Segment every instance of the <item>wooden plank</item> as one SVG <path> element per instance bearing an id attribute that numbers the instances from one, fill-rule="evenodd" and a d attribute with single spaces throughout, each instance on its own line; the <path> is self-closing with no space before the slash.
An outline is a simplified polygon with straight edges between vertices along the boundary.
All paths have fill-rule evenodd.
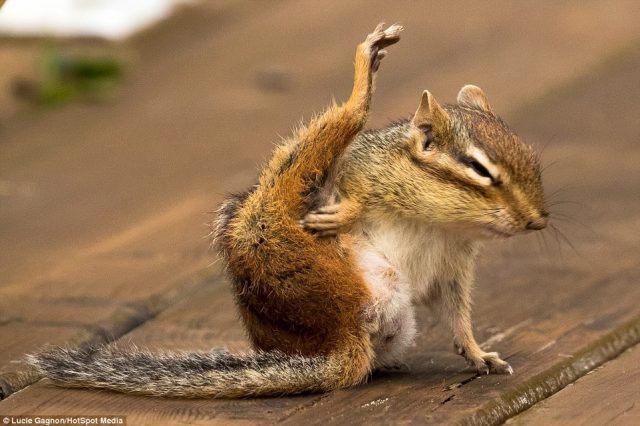
<path id="1" fill-rule="evenodd" d="M 0 324 L 5 325 L 12 323 L 27 323 L 32 325 L 43 324 L 70 326 L 83 326 L 100 322 L 110 314 L 117 307 L 117 303 L 111 303 L 100 298 L 82 297 L 69 297 L 49 298 L 35 295 L 31 297 L 13 297 L 5 294 L 0 302 Z"/>
<path id="2" fill-rule="evenodd" d="M 598 424 L 637 425 L 640 421 L 640 348 L 636 346 L 612 361 L 582 378 L 573 384 L 521 414 L 508 421 L 508 425 L 589 425 Z"/>
<path id="3" fill-rule="evenodd" d="M 10 324 L 0 325 L 0 341 L 3 349 L 0 353 L 0 365 L 5 365 L 14 360 L 20 359 L 26 353 L 36 350 L 42 346 L 42 342 L 44 341 L 59 345 L 63 344 L 77 333 L 81 329 L 76 325 L 72 325 L 64 324 L 60 325 L 48 324 L 8 323 Z"/>
<path id="4" fill-rule="evenodd" d="M 102 334 L 101 326 L 105 325 L 108 330 L 111 316 L 131 315 L 132 323 L 137 323 L 140 312 L 130 305 L 152 303 L 158 296 L 174 293 L 175 289 L 188 290 L 190 282 L 211 263 L 208 241 L 203 237 L 208 231 L 202 221 L 210 199 L 206 197 L 193 197 L 165 212 L 146 219 L 96 244 L 84 248 L 82 252 L 71 255 L 55 268 L 43 272 L 28 282 L 21 281 L 0 286 L 0 322 L 3 341 L 11 342 L 10 349 L 3 350 L 0 359 L 0 375 L 16 368 L 11 361 L 46 344 L 62 344 L 73 335 L 81 340 Z M 20 337 L 25 331 L 25 324 L 28 325 L 28 336 Z M 109 336 L 116 339 L 121 333 Z M 212 275 L 216 268 L 208 268 Z M 52 333 L 53 329 L 66 331 Z"/>
<path id="5" fill-rule="evenodd" d="M 178 278 L 202 269 L 210 262 L 209 243 L 204 237 L 208 234 L 205 211 L 216 201 L 213 197 L 194 194 L 163 210 L 154 212 L 141 220 L 129 224 L 118 232 L 96 242 L 71 252 L 53 268 L 39 271 L 26 281 L 6 282 L 0 289 L 2 295 L 8 297 L 28 296 L 32 294 L 46 294 L 48 298 L 60 298 L 72 300 L 85 299 L 89 302 L 98 300 L 119 301 L 130 301 L 149 294 L 151 289 L 161 290 L 157 283 L 160 277 L 166 277 L 168 271 L 173 271 L 174 277 Z M 179 264 L 187 266 L 178 269 Z"/>

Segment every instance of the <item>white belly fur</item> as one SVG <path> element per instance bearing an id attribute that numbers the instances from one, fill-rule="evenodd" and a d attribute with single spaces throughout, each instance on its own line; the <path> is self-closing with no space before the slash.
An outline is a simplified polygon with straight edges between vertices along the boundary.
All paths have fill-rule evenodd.
<path id="1" fill-rule="evenodd" d="M 417 224 L 404 222 L 389 226 L 388 222 L 384 227 L 368 223 L 362 223 L 354 229 L 354 248 L 357 260 L 366 282 L 374 296 L 374 304 L 371 308 L 372 334 L 377 366 L 391 366 L 401 362 L 402 356 L 413 343 L 416 333 L 414 301 L 428 299 L 430 287 L 436 282 L 436 278 L 447 273 L 447 255 L 453 255 L 451 236 L 439 229 Z"/>

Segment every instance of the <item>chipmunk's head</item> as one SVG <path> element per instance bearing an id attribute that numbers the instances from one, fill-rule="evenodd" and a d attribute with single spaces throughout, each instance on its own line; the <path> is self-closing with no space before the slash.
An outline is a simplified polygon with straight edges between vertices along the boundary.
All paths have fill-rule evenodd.
<path id="1" fill-rule="evenodd" d="M 521 140 L 494 114 L 486 96 L 480 88 L 468 84 L 459 91 L 456 105 L 442 107 L 428 91 L 424 92 L 418 109 L 411 122 L 409 148 L 413 167 L 417 192 L 413 196 L 418 205 L 422 204 L 434 222 L 478 230 L 485 235 L 511 236 L 517 233 L 546 228 L 548 215 L 545 206 L 539 159 L 532 148 Z"/>

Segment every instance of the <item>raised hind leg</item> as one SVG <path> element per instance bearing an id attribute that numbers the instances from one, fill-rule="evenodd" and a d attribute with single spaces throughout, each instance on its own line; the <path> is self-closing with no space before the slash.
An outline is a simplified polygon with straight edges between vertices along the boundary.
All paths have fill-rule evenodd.
<path id="1" fill-rule="evenodd" d="M 385 48 L 397 42 L 403 27 L 395 25 L 386 28 L 381 24 L 357 46 L 355 57 L 355 72 L 352 92 L 348 100 L 340 106 L 330 106 L 325 112 L 314 119 L 304 128 L 300 129 L 292 140 L 293 144 L 280 156 L 274 156 L 275 163 L 270 164 L 262 178 L 263 182 L 287 187 L 287 193 L 300 198 L 287 200 L 289 208 L 298 209 L 302 198 L 312 190 L 320 185 L 330 167 L 362 128 L 366 122 L 374 86 L 374 78 L 381 61 L 387 54 Z"/>

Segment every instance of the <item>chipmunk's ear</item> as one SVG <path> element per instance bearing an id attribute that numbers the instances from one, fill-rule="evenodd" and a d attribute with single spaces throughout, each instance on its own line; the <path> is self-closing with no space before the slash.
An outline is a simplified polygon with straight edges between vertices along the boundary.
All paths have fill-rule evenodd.
<path id="1" fill-rule="evenodd" d="M 423 128 L 429 128 L 434 130 L 437 132 L 445 128 L 449 120 L 449 116 L 446 111 L 442 108 L 429 91 L 425 90 L 422 95 L 420 104 L 413 118 L 412 122 L 416 127 Z"/>
<path id="2" fill-rule="evenodd" d="M 466 85 L 458 92 L 457 101 L 460 106 L 481 110 L 488 113 L 493 114 L 493 111 L 486 95 L 480 88 L 474 85 Z"/>

